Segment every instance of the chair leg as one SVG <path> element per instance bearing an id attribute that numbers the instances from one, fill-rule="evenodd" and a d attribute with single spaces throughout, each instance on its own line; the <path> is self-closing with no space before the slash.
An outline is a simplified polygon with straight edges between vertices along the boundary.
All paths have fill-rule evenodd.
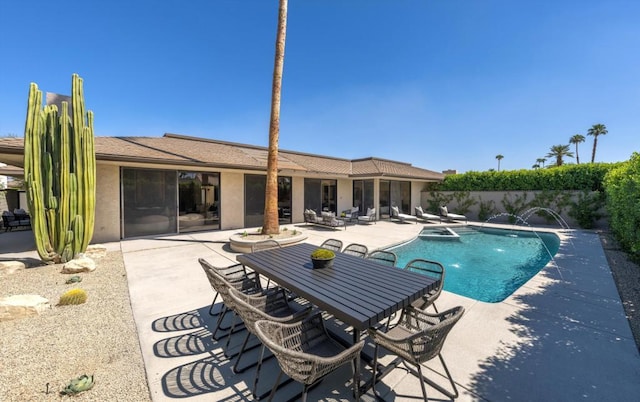
<path id="1" fill-rule="evenodd" d="M 220 312 L 216 313 L 213 312 L 214 306 L 218 296 L 218 293 L 216 293 L 214 297 L 209 310 L 209 314 L 212 316 L 216 316 L 216 315 L 220 314 Z"/>
<path id="2" fill-rule="evenodd" d="M 421 381 L 421 386 L 424 387 L 423 383 L 425 382 L 433 387 L 443 394 L 452 399 L 456 399 L 459 395 L 456 385 L 441 354 L 437 354 L 445 371 L 447 377 L 453 390 L 453 392 L 444 388 L 428 378 L 421 373 L 420 367 L 419 363 L 417 366 L 418 370 L 416 371 L 411 370 L 412 373 L 417 376 Z M 409 366 L 406 367 L 409 368 Z"/>
<path id="3" fill-rule="evenodd" d="M 428 402 L 428 399 L 424 382 L 426 381 L 421 380 L 425 377 L 422 374 L 421 366 L 418 362 L 416 365 L 418 372 L 418 376 L 421 387 L 422 392 L 423 396 L 424 402 Z"/>
<path id="4" fill-rule="evenodd" d="M 360 390 L 359 377 L 360 363 L 360 359 L 361 358 L 357 357 L 353 360 L 353 371 L 354 369 L 353 384 L 355 401 L 358 402 L 360 399 Z"/>
<path id="5" fill-rule="evenodd" d="M 248 330 L 247 333 L 240 349 L 240 350 L 232 367 L 232 372 L 236 374 L 237 374 L 241 371 L 238 371 L 238 366 L 241 358 L 244 352 L 251 334 Z"/>
<path id="6" fill-rule="evenodd" d="M 278 388 L 278 385 L 282 376 L 283 372 L 281 369 L 280 372 L 276 380 L 269 396 L 268 402 L 271 402 Z"/>
<path id="7" fill-rule="evenodd" d="M 377 396 L 375 388 L 376 382 L 377 369 L 378 351 L 379 347 L 376 343 L 374 351 L 374 358 L 372 367 L 373 367 L 372 388 L 371 388 L 373 392 L 374 398 L 378 399 L 377 398 Z"/>
<path id="8" fill-rule="evenodd" d="M 301 400 L 302 402 L 306 402 L 307 400 L 308 389 L 308 385 L 307 384 L 303 384 L 303 388 Z"/>

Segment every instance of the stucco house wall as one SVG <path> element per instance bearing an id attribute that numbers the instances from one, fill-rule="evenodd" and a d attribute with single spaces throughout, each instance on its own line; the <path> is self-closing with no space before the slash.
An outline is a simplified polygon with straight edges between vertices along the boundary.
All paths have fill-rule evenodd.
<path id="1" fill-rule="evenodd" d="M 120 170 L 119 166 L 102 164 L 97 163 L 96 166 L 96 202 L 94 232 L 92 243 L 99 243 L 120 240 Z"/>
<path id="2" fill-rule="evenodd" d="M 238 172 L 226 172 L 221 172 L 220 179 L 220 204 L 221 230 L 244 228 L 244 173 Z"/>

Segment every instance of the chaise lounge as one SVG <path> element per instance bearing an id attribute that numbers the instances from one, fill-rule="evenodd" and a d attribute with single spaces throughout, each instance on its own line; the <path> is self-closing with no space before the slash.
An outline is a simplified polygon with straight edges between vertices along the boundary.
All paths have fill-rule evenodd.
<path id="1" fill-rule="evenodd" d="M 430 221 L 436 221 L 441 222 L 442 220 L 440 216 L 424 212 L 421 206 L 418 206 L 414 208 L 416 217 L 420 220 L 421 220 L 428 223 Z"/>
<path id="2" fill-rule="evenodd" d="M 449 214 L 448 210 L 446 206 L 441 206 L 440 209 L 440 216 L 441 220 L 452 221 L 463 221 L 467 222 L 468 220 L 466 216 L 458 214 L 450 213 Z"/>
<path id="3" fill-rule="evenodd" d="M 391 219 L 394 220 L 394 219 L 400 221 L 400 223 L 404 223 L 407 221 L 415 221 L 416 225 L 418 220 L 416 216 L 411 215 L 402 213 L 400 212 L 399 207 L 395 206 L 391 207 Z"/>

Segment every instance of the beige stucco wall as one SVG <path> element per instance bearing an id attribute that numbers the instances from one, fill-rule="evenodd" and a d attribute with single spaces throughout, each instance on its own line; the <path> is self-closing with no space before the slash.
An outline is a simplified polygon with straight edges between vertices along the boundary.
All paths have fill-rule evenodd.
<path id="1" fill-rule="evenodd" d="M 292 223 L 299 223 L 304 221 L 304 177 L 292 177 Z"/>
<path id="2" fill-rule="evenodd" d="M 222 172 L 220 176 L 220 202 L 221 230 L 244 228 L 244 173 L 230 172 Z"/>
<path id="3" fill-rule="evenodd" d="M 96 205 L 94 233 L 91 243 L 102 243 L 120 240 L 120 178 L 118 166 L 110 165 L 97 164 L 96 169 Z"/>
<path id="4" fill-rule="evenodd" d="M 353 188 L 351 179 L 337 179 L 337 211 L 335 211 L 339 213 L 342 211 L 349 209 L 353 206 Z"/>

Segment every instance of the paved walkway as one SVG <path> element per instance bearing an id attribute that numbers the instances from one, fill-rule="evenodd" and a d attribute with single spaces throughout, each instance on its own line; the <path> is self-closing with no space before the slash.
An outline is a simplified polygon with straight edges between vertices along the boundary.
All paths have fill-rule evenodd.
<path id="1" fill-rule="evenodd" d="M 457 401 L 605 401 L 636 400 L 640 392 L 640 359 L 598 236 L 587 232 L 577 231 L 561 234 L 563 241 L 555 260 L 505 301 L 493 304 L 476 301 L 444 291 L 438 302 L 439 311 L 457 305 L 464 305 L 466 313 L 447 338 L 443 353 L 461 394 Z M 249 389 L 253 374 L 252 370 L 239 375 L 232 374 L 229 361 L 223 355 L 223 345 L 210 339 L 213 321 L 207 313 L 213 293 L 197 260 L 200 256 L 215 264 L 226 265 L 235 262 L 235 254 L 228 249 L 227 239 L 233 231 L 219 231 L 123 241 L 108 246 L 121 247 L 128 275 L 132 307 L 137 326 L 151 393 L 155 402 L 187 398 L 191 401 L 234 401 L 251 400 Z M 379 222 L 375 225 L 349 226 L 345 232 L 296 225 L 308 235 L 308 243 L 319 244 L 329 237 L 366 244 L 371 250 L 411 239 L 424 225 Z M 376 388 L 386 401 L 418 401 L 422 394 L 417 380 L 400 365 Z M 348 366 L 311 392 L 309 400 L 351 400 Z M 262 389 L 269 387 L 277 373 L 276 362 L 272 358 L 261 378 Z M 429 366 L 428 376 L 445 385 L 436 358 Z M 280 400 L 299 391 L 299 384 L 290 384 L 277 395 Z M 428 386 L 430 400 L 447 400 L 444 396 Z M 232 348 L 237 348 L 241 337 L 232 339 Z M 362 400 L 373 401 L 370 391 Z"/>

